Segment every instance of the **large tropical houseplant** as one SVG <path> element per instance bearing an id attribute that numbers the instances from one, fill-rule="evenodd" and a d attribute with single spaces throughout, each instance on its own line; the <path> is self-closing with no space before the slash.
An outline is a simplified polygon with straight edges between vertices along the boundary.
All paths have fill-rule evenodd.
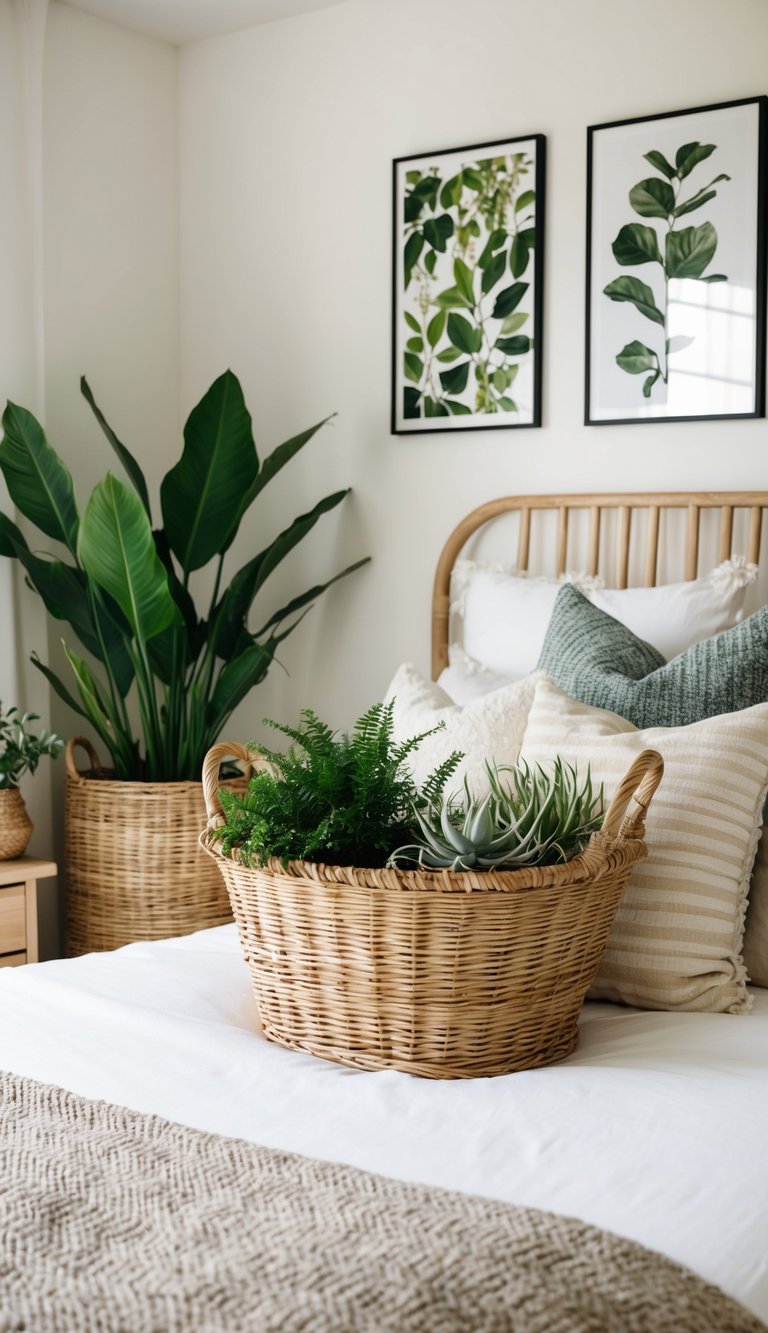
<path id="1" fill-rule="evenodd" d="M 218 377 L 186 420 L 182 455 L 160 486 L 160 523 L 156 523 L 143 470 L 104 417 L 85 379 L 80 388 L 120 463 L 128 482 L 110 473 L 96 485 L 81 513 L 70 473 L 30 411 L 9 402 L 3 415 L 0 464 L 11 499 L 21 514 L 64 551 L 40 554 L 8 516 L 0 513 L 0 554 L 17 559 L 52 617 L 69 625 L 78 646 L 66 634 L 63 647 L 72 675 L 70 684 L 34 655 L 33 660 L 58 695 L 86 720 L 112 759 L 107 782 L 91 747 L 93 777 L 85 794 L 69 748 L 67 837 L 70 921 L 77 924 L 69 948 L 108 947 L 141 933 L 144 937 L 211 924 L 227 913 L 220 892 L 194 842 L 204 811 L 199 780 L 203 758 L 235 708 L 266 675 L 280 643 L 294 630 L 311 604 L 325 589 L 366 562 L 361 560 L 264 614 L 254 630 L 250 623 L 253 604 L 269 576 L 324 515 L 342 502 L 348 490 L 330 493 L 262 546 L 225 582 L 225 560 L 247 514 L 266 486 L 326 422 L 322 421 L 284 442 L 260 461 L 240 383 L 230 370 Z M 155 815 L 169 845 L 172 863 L 149 877 L 147 830 Z M 118 829 L 125 818 L 134 824 L 106 851 L 95 824 Z M 202 614 L 193 598 L 196 581 L 210 594 Z M 174 794 L 185 796 L 185 814 L 176 818 L 169 810 Z M 125 845 L 137 847 L 137 864 L 132 872 L 125 862 Z M 121 914 L 117 901 L 121 875 L 129 907 Z M 93 869 L 88 847 L 96 837 L 98 870 Z M 108 817 L 102 803 L 113 795 L 116 805 Z M 177 889 L 186 874 L 190 883 L 181 895 Z"/>

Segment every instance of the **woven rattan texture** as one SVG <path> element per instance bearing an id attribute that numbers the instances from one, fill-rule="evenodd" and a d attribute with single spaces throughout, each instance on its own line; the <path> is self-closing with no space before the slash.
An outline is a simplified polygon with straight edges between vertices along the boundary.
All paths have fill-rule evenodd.
<path id="1" fill-rule="evenodd" d="M 394 1068 L 429 1077 L 455 1078 L 496 1075 L 552 1063 L 572 1051 L 578 1040 L 578 1014 L 599 965 L 618 903 L 634 863 L 645 854 L 643 816 L 662 771 L 660 757 L 650 750 L 637 760 L 619 789 L 605 822 L 605 832 L 595 835 L 584 853 L 567 865 L 483 874 L 362 869 L 273 861 L 264 869 L 247 868 L 217 852 L 217 842 L 208 840 L 226 883 L 265 1034 L 283 1045 L 364 1069 Z M 220 817 L 215 782 L 210 780 L 221 756 L 214 746 L 212 768 L 203 776 L 210 824 L 214 828 Z M 637 785 L 641 814 L 623 820 L 627 804 Z"/>
<path id="2" fill-rule="evenodd" d="M 115 781 L 103 776 L 92 750 L 90 775 L 81 774 L 68 762 L 65 783 L 66 946 L 70 956 L 97 950 L 112 950 L 133 941 L 177 936 L 223 924 L 232 919 L 227 894 L 214 864 L 199 850 L 198 837 L 206 816 L 201 783 L 150 783 Z M 223 784 L 245 790 L 246 779 Z"/>
<path id="3" fill-rule="evenodd" d="M 24 852 L 30 840 L 33 829 L 22 795 L 17 788 L 0 790 L 0 861 L 20 857 Z"/>

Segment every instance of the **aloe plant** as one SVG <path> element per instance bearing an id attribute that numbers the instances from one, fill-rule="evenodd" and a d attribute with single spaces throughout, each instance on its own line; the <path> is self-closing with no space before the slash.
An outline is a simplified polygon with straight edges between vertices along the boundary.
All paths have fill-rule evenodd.
<path id="1" fill-rule="evenodd" d="M 591 834 L 601 826 L 603 813 L 603 786 L 595 792 L 589 772 L 581 785 L 575 770 L 558 756 L 550 769 L 521 762 L 517 769 L 486 763 L 489 791 L 477 798 L 465 778 L 463 796 L 432 799 L 425 810 L 413 805 L 413 816 L 421 835 L 416 842 L 396 849 L 389 864 L 414 863 L 421 867 L 458 870 L 511 868 L 562 863 L 578 853 Z"/>
<path id="2" fill-rule="evenodd" d="M 255 631 L 248 626 L 252 605 L 269 576 L 324 515 L 341 503 L 349 490 L 335 491 L 299 517 L 254 555 L 222 586 L 224 562 L 247 511 L 272 479 L 326 423 L 322 421 L 282 444 L 260 461 L 239 380 L 229 371 L 218 377 L 186 421 L 182 456 L 161 482 L 160 494 L 161 526 L 155 527 L 147 484 L 139 464 L 105 420 L 84 378 L 80 388 L 129 479 L 130 486 L 110 473 L 94 489 L 81 514 L 71 476 L 30 411 L 9 402 L 3 415 L 0 464 L 13 504 L 48 538 L 64 547 L 65 557 L 32 550 L 17 525 L 0 512 L 0 555 L 18 559 L 52 617 L 68 624 L 96 667 L 65 641 L 64 649 L 73 674 L 77 699 L 50 667 L 31 657 L 61 699 L 89 722 L 110 753 L 118 778 L 164 781 L 198 779 L 203 759 L 234 709 L 266 675 L 279 644 L 296 628 L 316 596 L 367 561 L 360 560 L 266 614 Z M 205 615 L 199 615 L 191 590 L 196 574 L 214 562 L 213 589 Z M 140 736 L 131 718 L 138 715 Z"/>
<path id="3" fill-rule="evenodd" d="M 614 302 L 630 302 L 638 312 L 663 331 L 663 345 L 660 351 L 637 339 L 624 346 L 616 356 L 617 365 L 628 374 L 645 375 L 642 388 L 643 397 L 649 399 L 657 382 L 668 383 L 670 356 L 690 345 L 693 339 L 681 334 L 669 337 L 669 284 L 671 279 L 694 279 L 709 283 L 728 281 L 725 274 L 704 272 L 714 257 L 718 241 L 716 229 L 709 221 L 693 226 L 678 228 L 679 219 L 699 209 L 716 197 L 715 185 L 732 179 L 723 172 L 682 199 L 683 183 L 696 167 L 716 152 L 716 145 L 697 142 L 684 144 L 676 153 L 674 166 L 661 152 L 653 150 L 643 155 L 659 175 L 640 180 L 629 192 L 629 202 L 636 214 L 645 219 L 661 219 L 667 226 L 662 235 L 650 224 L 633 222 L 622 226 L 611 246 L 616 262 L 624 268 L 655 263 L 660 268 L 661 292 L 658 296 L 648 284 L 633 276 L 618 276 L 604 288 L 604 295 Z"/>

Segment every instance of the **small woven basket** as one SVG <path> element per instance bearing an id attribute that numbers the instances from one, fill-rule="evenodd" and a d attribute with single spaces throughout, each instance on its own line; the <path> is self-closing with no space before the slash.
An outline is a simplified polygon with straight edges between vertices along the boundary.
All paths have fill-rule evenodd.
<path id="1" fill-rule="evenodd" d="M 30 840 L 33 830 L 33 826 L 19 788 L 0 789 L 0 861 L 16 858 L 22 856 Z"/>
<path id="2" fill-rule="evenodd" d="M 112 771 L 103 768 L 89 740 L 75 736 L 66 747 L 65 807 L 66 945 L 70 956 L 97 950 L 112 950 L 133 941 L 176 936 L 224 924 L 232 919 L 228 899 L 219 875 L 198 846 L 199 829 L 206 813 L 201 782 L 190 781 L 165 783 L 115 780 Z M 76 768 L 75 749 L 80 746 L 89 756 L 90 769 L 83 773 Z M 244 792 L 248 780 L 240 778 L 222 785 Z"/>
<path id="3" fill-rule="evenodd" d="M 368 1071 L 390 1068 L 435 1078 L 491 1076 L 548 1064 L 567 1056 L 577 1044 L 579 1011 L 600 963 L 616 909 L 634 863 L 645 855 L 644 816 L 664 769 L 660 754 L 647 750 L 636 759 L 616 792 L 601 829 L 578 857 L 563 865 L 506 871 L 466 872 L 355 868 L 273 860 L 263 869 L 242 867 L 235 854 L 223 855 L 211 832 L 223 823 L 217 776 L 222 758 L 250 759 L 246 748 L 236 743 L 215 745 L 206 757 L 202 778 L 209 824 L 199 840 L 218 863 L 228 889 L 265 1036 L 285 1046 Z M 639 807 L 633 815 L 625 814 L 633 794 Z"/>

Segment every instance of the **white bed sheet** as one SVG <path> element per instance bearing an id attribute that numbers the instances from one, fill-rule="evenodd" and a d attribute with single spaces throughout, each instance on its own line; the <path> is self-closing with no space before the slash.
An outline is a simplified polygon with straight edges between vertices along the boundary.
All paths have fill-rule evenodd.
<path id="1" fill-rule="evenodd" d="M 666 1253 L 725 1289 L 768 1323 L 768 991 L 755 990 L 752 1015 L 649 1014 L 601 1003 L 585 1006 L 577 1052 L 556 1067 L 470 1082 L 422 1080 L 398 1072 L 358 1072 L 276 1046 L 258 1034 L 256 1009 L 233 925 L 183 938 L 18 969 L 0 969 L 0 1068 L 201 1128 L 320 1158 L 343 1161 L 378 1173 L 574 1215 Z"/>

